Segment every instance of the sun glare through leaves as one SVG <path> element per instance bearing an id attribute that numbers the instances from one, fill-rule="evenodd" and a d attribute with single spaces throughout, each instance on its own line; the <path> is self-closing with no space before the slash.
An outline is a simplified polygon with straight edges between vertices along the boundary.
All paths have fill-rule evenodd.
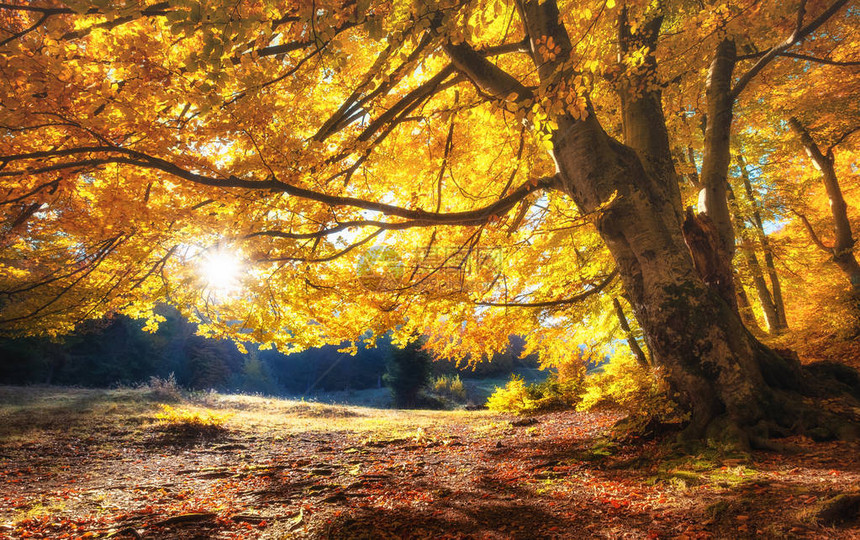
<path id="1" fill-rule="evenodd" d="M 241 285 L 241 277 L 244 272 L 244 265 L 240 256 L 234 252 L 220 249 L 203 255 L 199 268 L 200 276 L 205 283 L 208 290 L 215 293 L 224 294 L 231 294 L 237 292 Z"/>

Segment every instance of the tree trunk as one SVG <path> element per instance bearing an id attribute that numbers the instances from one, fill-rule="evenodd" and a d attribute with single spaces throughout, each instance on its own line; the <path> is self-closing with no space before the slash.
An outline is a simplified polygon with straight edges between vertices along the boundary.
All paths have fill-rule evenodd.
<path id="1" fill-rule="evenodd" d="M 855 298 L 860 298 L 860 267 L 853 251 L 855 243 L 847 213 L 847 204 L 844 199 L 834 167 L 834 157 L 831 151 L 824 155 L 807 130 L 797 118 L 792 117 L 789 122 L 792 128 L 799 136 L 804 147 L 822 174 L 822 178 L 830 203 L 830 207 L 834 224 L 835 242 L 832 250 L 833 260 L 846 276 L 850 282 Z"/>
<path id="2" fill-rule="evenodd" d="M 686 247 L 677 213 L 661 211 L 670 195 L 661 182 L 649 177 L 635 153 L 606 136 L 592 114 L 584 122 L 568 117 L 560 119 L 553 152 L 565 190 L 585 212 L 594 211 L 617 190 L 618 196 L 598 221 L 598 229 L 615 259 L 635 314 L 644 332 L 655 363 L 665 368 L 673 384 L 681 391 L 692 416 L 688 433 L 695 437 L 704 436 L 708 427 L 722 417 L 742 429 L 758 429 L 763 426 L 788 428 L 794 420 L 770 386 L 770 381 L 794 388 L 799 388 L 799 366 L 791 365 L 757 342 L 744 326 L 736 312 L 716 293 L 701 280 Z"/>
<path id="3" fill-rule="evenodd" d="M 698 206 L 699 216 L 689 213 L 684 223 L 684 233 L 698 271 L 707 284 L 715 290 L 731 308 L 737 311 L 737 297 L 734 288 L 732 265 L 735 249 L 735 239 L 727 197 L 728 182 L 727 178 L 730 159 L 730 141 L 733 113 L 732 76 L 736 62 L 736 49 L 733 41 L 725 38 L 718 46 L 709 71 L 706 90 L 707 110 L 704 134 L 704 148 Z"/>
<path id="4" fill-rule="evenodd" d="M 730 140 L 733 115 L 732 77 L 737 57 L 735 43 L 729 39 L 724 39 L 718 46 L 709 71 L 706 94 L 707 104 L 707 121 L 705 131 L 704 152 L 701 176 L 702 188 L 699 198 L 699 211 L 708 215 L 716 227 L 724 250 L 731 263 L 734 253 L 734 234 L 727 199 L 727 176 L 730 163 Z"/>
<path id="5" fill-rule="evenodd" d="M 648 21 L 633 32 L 628 24 L 626 7 L 620 11 L 618 26 L 619 65 L 629 50 L 640 52 L 644 48 L 646 52 L 645 60 L 633 71 L 623 71 L 624 84 L 616 84 L 621 103 L 624 143 L 635 150 L 647 174 L 661 185 L 665 196 L 658 211 L 675 214 L 682 220 L 679 178 L 674 167 L 667 128 L 662 109 L 662 100 L 657 77 L 655 53 L 662 20 L 659 16 Z M 710 214 L 697 216 L 688 211 L 683 230 L 686 244 L 693 256 L 694 267 L 706 284 L 714 289 L 734 311 L 738 311 L 733 283 L 731 263 L 732 255 L 726 248 L 719 225 Z M 725 198 L 725 189 L 712 177 L 711 182 L 717 186 L 715 196 Z M 731 118 L 730 113 L 727 120 L 721 118 L 723 130 L 730 130 Z M 730 105 L 730 71 L 729 69 L 725 96 Z M 716 169 L 720 165 L 710 158 L 710 169 Z M 711 140 L 720 138 L 712 133 Z M 711 157 L 719 154 L 712 151 Z"/>
<path id="6" fill-rule="evenodd" d="M 630 327 L 623 309 L 617 297 L 613 299 L 613 303 L 620 326 L 625 335 L 625 337 L 632 352 L 641 366 L 647 369 L 651 367 L 650 363 L 632 331 Z"/>
<path id="7" fill-rule="evenodd" d="M 774 334 L 778 334 L 782 329 L 778 313 L 757 257 L 753 249 L 747 245 L 742 245 L 741 250 L 746 261 L 760 303 L 764 314 L 769 333 Z"/>
<path id="8" fill-rule="evenodd" d="M 778 319 L 776 331 L 781 332 L 788 329 L 785 307 L 779 276 L 776 270 L 774 259 L 773 249 L 765 231 L 757 199 L 753 191 L 749 175 L 744 158 L 739 154 L 737 159 L 744 185 L 746 195 L 753 209 L 753 222 L 756 234 L 763 251 L 765 264 L 771 285 L 772 298 Z"/>
<path id="9" fill-rule="evenodd" d="M 772 296 L 754 248 L 746 237 L 747 228 L 743 218 L 740 214 L 732 188 L 729 186 L 727 194 L 734 211 L 735 226 L 742 240 L 740 246 L 741 252 L 745 260 L 764 314 L 768 329 L 771 334 L 777 334 L 783 329 L 774 300 Z"/>
<path id="10" fill-rule="evenodd" d="M 703 282 L 682 234 L 682 215 L 678 202 L 678 178 L 672 167 L 666 167 L 666 146 L 661 141 L 667 131 L 659 100 L 646 93 L 642 98 L 626 96 L 623 114 L 629 145 L 620 143 L 605 133 L 586 95 L 586 109 L 555 114 L 551 153 L 556 165 L 556 187 L 572 198 L 583 213 L 597 216 L 594 224 L 613 257 L 655 365 L 663 367 L 671 385 L 678 390 L 691 418 L 685 433 L 697 439 L 717 432 L 741 443 L 802 428 L 816 418 L 793 393 L 801 388 L 802 372 L 798 361 L 786 360 L 759 343 L 744 326 L 734 306 L 735 294 L 728 298 Z M 549 86 L 561 76 L 574 77 L 569 59 L 573 48 L 554 0 L 525 0 L 517 4 L 539 78 Z M 527 102 L 531 91 L 467 45 L 449 43 L 444 47 L 456 68 L 497 98 Z M 536 43 L 551 36 L 558 53 L 551 59 L 540 53 Z M 729 107 L 726 133 L 712 131 L 710 138 L 728 138 L 732 115 Z M 694 219 L 701 230 L 709 219 Z"/>
<path id="11" fill-rule="evenodd" d="M 679 178 L 674 166 L 669 137 L 662 108 L 662 95 L 659 84 L 654 84 L 658 79 L 656 61 L 654 55 L 663 18 L 659 16 L 646 22 L 633 33 L 627 19 L 626 5 L 619 14 L 618 29 L 619 65 L 622 69 L 626 84 L 619 84 L 616 89 L 621 102 L 623 143 L 635 150 L 648 174 L 664 182 L 664 188 L 667 194 L 665 211 L 679 213 L 682 209 Z M 631 51 L 640 52 L 644 47 L 647 52 L 644 61 L 631 72 L 625 66 L 623 59 Z"/>
<path id="12" fill-rule="evenodd" d="M 766 438 L 814 430 L 818 437 L 856 437 L 857 428 L 803 401 L 801 394 L 819 386 L 806 388 L 812 382 L 794 356 L 783 357 L 761 344 L 744 326 L 739 316 L 719 294 L 701 280 L 685 245 L 678 216 L 673 212 L 659 212 L 670 196 L 664 184 L 649 177 L 634 151 L 608 137 L 592 114 L 583 121 L 564 116 L 554 137 L 553 155 L 558 168 L 561 187 L 586 213 L 594 211 L 618 192 L 615 199 L 596 221 L 597 229 L 612 254 L 655 365 L 664 368 L 671 385 L 680 392 L 682 404 L 692 415 L 684 435 L 693 439 L 714 438 L 743 445 L 766 444 Z"/>
<path id="13" fill-rule="evenodd" d="M 737 301 L 739 310 L 739 314 L 743 323 L 757 338 L 765 335 L 759 326 L 754 314 L 752 307 L 743 285 L 736 273 L 735 278 L 735 288 L 737 296 Z"/>

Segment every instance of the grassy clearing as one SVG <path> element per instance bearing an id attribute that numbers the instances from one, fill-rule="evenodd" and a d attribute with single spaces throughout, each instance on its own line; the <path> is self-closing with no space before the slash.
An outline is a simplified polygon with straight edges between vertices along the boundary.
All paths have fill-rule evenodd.
<path id="1" fill-rule="evenodd" d="M 118 434 L 135 430 L 149 422 L 157 404 L 147 398 L 147 391 L 140 389 L 100 390 L 73 388 L 41 387 L 0 387 L 0 441 L 7 443 L 17 441 L 37 442 L 56 431 L 62 431 L 71 436 L 86 438 L 105 430 Z"/>
<path id="2" fill-rule="evenodd" d="M 139 437 L 157 430 L 163 405 L 168 405 L 189 415 L 218 415 L 224 418 L 222 427 L 239 435 L 266 435 L 274 437 L 305 433 L 338 431 L 359 434 L 370 437 L 403 437 L 414 435 L 418 429 L 444 431 L 447 425 L 462 424 L 468 417 L 478 431 L 498 420 L 489 412 L 396 410 L 280 399 L 248 395 L 230 395 L 211 392 L 185 394 L 180 401 L 160 399 L 147 388 L 97 389 L 42 387 L 0 387 L 0 442 L 22 441 L 35 442 L 58 430 L 64 430 L 68 435 L 86 438 L 108 431 L 114 436 Z"/>
<path id="3" fill-rule="evenodd" d="M 393 437 L 405 436 L 419 429 L 444 429 L 446 425 L 462 423 L 467 417 L 472 419 L 486 417 L 488 422 L 493 415 L 485 412 L 402 410 L 385 409 L 268 398 L 253 396 L 208 394 L 196 403 L 221 411 L 227 411 L 234 414 L 226 425 L 238 430 L 259 432 L 275 432 L 289 434 L 313 432 L 344 431 L 369 435 L 387 435 Z"/>

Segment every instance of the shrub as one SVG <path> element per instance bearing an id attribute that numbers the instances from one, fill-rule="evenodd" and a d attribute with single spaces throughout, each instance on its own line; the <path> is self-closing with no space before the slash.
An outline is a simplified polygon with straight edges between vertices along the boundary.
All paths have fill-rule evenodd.
<path id="1" fill-rule="evenodd" d="M 522 377 L 514 375 L 504 388 L 499 388 L 488 398 L 487 407 L 491 410 L 524 414 L 571 407 L 577 403 L 581 389 L 581 377 L 571 377 L 563 380 L 558 374 L 552 374 L 546 381 L 530 385 L 525 383 Z"/>
<path id="2" fill-rule="evenodd" d="M 522 377 L 517 375 L 513 375 L 504 388 L 497 388 L 495 392 L 488 398 L 487 407 L 491 410 L 499 412 L 509 412 L 522 413 L 534 409 L 534 401 L 531 396 L 528 386 Z"/>
<path id="3" fill-rule="evenodd" d="M 158 422 L 159 427 L 165 431 L 187 434 L 194 434 L 209 435 L 225 431 L 225 423 L 233 415 L 225 413 L 201 412 L 175 408 L 168 405 L 160 404 L 161 412 L 155 414 L 155 418 Z"/>
<path id="4" fill-rule="evenodd" d="M 643 367 L 631 355 L 619 355 L 614 357 L 603 367 L 603 371 L 587 378 L 581 401 L 578 406 L 577 410 L 589 410 L 604 406 L 621 408 L 631 416 L 633 420 L 640 419 L 644 421 L 654 418 L 662 422 L 671 422 L 679 420 L 677 404 L 672 400 L 667 388 L 659 374 Z"/>
<path id="5" fill-rule="evenodd" d="M 150 399 L 156 401 L 177 402 L 182 399 L 182 390 L 178 385 L 174 373 L 171 372 L 166 379 L 156 376 L 152 376 L 147 383 L 139 387 L 147 392 Z"/>
<path id="6" fill-rule="evenodd" d="M 462 403 L 466 401 L 466 391 L 463 383 L 458 375 L 451 376 L 449 375 L 443 375 L 435 379 L 432 384 L 432 392 L 444 399 L 457 403 Z"/>

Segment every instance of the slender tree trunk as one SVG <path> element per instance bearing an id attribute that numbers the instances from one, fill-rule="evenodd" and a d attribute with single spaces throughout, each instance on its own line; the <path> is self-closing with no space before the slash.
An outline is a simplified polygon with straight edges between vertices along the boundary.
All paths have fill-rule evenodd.
<path id="1" fill-rule="evenodd" d="M 740 318 L 745 326 L 757 337 L 766 335 L 759 326 L 754 313 L 747 294 L 743 285 L 736 274 L 734 279 Z"/>
<path id="2" fill-rule="evenodd" d="M 697 169 L 694 151 L 693 147 L 688 145 L 685 150 L 679 153 L 679 158 L 681 163 L 688 164 L 693 169 L 686 174 L 686 179 L 690 182 L 692 186 L 698 190 L 702 190 L 702 186 Z"/>
<path id="3" fill-rule="evenodd" d="M 850 282 L 854 296 L 860 298 L 860 267 L 853 251 L 855 243 L 847 213 L 847 204 L 844 199 L 834 166 L 834 158 L 832 150 L 825 155 L 812 138 L 805 126 L 796 118 L 792 117 L 789 122 L 793 130 L 798 134 L 804 147 L 822 174 L 822 178 L 830 203 L 830 208 L 834 224 L 835 243 L 832 249 L 833 260 L 846 276 Z"/>
<path id="4" fill-rule="evenodd" d="M 746 224 L 739 212 L 733 190 L 730 185 L 727 192 L 729 201 L 732 207 L 736 229 L 741 238 L 740 249 L 746 263 L 764 314 L 768 329 L 771 334 L 779 333 L 782 328 L 776 306 L 772 296 L 754 248 L 746 237 L 747 229 Z M 741 287 L 737 283 L 735 287 Z"/>
<path id="5" fill-rule="evenodd" d="M 625 335 L 628 344 L 638 363 L 644 368 L 650 368 L 651 366 L 647 357 L 638 342 L 630 327 L 623 309 L 617 297 L 613 299 L 613 303 L 620 326 Z"/>
<path id="6" fill-rule="evenodd" d="M 762 308 L 769 333 L 774 334 L 778 334 L 782 329 L 778 313 L 757 257 L 753 249 L 748 245 L 742 245 L 741 250 L 743 255 L 746 260 L 756 293 Z"/>
<path id="7" fill-rule="evenodd" d="M 771 285 L 772 298 L 778 319 L 776 329 L 779 333 L 788 329 L 785 307 L 779 276 L 776 270 L 773 249 L 764 228 L 758 201 L 752 188 L 748 170 L 743 156 L 738 155 L 737 159 L 745 189 L 745 193 L 753 209 L 753 222 L 756 234 L 763 251 L 765 264 Z"/>

